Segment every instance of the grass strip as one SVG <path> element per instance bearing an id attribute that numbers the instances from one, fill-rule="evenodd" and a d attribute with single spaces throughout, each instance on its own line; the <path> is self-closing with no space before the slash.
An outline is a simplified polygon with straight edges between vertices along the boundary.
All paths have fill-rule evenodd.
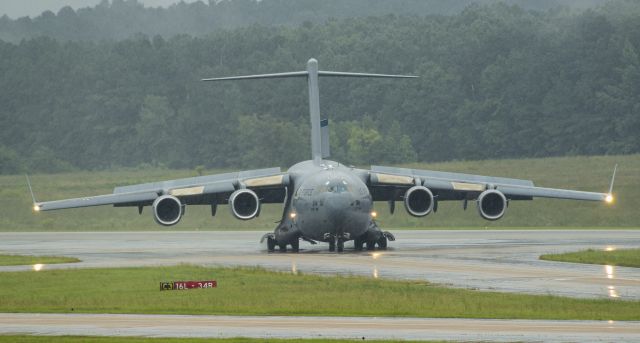
<path id="1" fill-rule="evenodd" d="M 187 265 L 167 267 L 106 269 L 91 269 L 8 272 L 0 273 L 0 312 L 91 313 L 190 314 L 251 315 L 354 316 L 387 316 L 410 317 L 597 320 L 640 320 L 640 302 L 605 299 L 578 299 L 545 295 L 531 295 L 491 292 L 448 288 L 417 281 L 399 281 L 350 276 L 325 277 L 321 276 L 272 272 L 261 269 L 231 268 L 209 268 Z M 165 281 L 210 280 L 218 280 L 218 288 L 181 291 L 159 291 L 159 283 Z"/>
<path id="2" fill-rule="evenodd" d="M 4 255 L 0 254 L 0 266 L 26 265 L 45 264 L 75 263 L 80 261 L 79 259 L 75 258 L 59 256 L 41 256 L 19 255 Z"/>
<path id="3" fill-rule="evenodd" d="M 0 335 L 0 343 L 99 343 L 154 343 L 158 342 L 169 343 L 258 343 L 290 343 L 294 342 L 317 343 L 353 343 L 354 339 L 346 340 L 316 339 L 270 339 L 262 338 L 258 339 L 246 338 L 153 338 L 131 337 L 105 337 L 83 336 L 40 336 L 18 335 L 6 336 Z M 366 342 L 379 343 L 405 342 L 396 340 L 366 340 Z M 418 343 L 431 343 L 444 342 L 446 341 L 411 341 Z"/>
<path id="4" fill-rule="evenodd" d="M 640 268 L 640 249 L 636 249 L 604 250 L 587 249 L 589 250 L 558 254 L 548 254 L 540 256 L 540 260 L 545 260 L 565 262 L 619 266 Z"/>

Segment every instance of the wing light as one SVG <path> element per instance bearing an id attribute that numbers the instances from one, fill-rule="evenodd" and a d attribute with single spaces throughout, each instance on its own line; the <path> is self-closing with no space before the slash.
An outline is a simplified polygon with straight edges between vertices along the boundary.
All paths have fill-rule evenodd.
<path id="1" fill-rule="evenodd" d="M 33 207 L 33 211 L 36 212 L 40 212 L 41 208 L 38 204 L 34 204 Z"/>
<path id="2" fill-rule="evenodd" d="M 378 217 L 377 216 L 377 212 L 376 211 L 372 211 L 371 213 L 371 217 L 374 218 Z"/>
<path id="3" fill-rule="evenodd" d="M 614 198 L 612 194 L 607 194 L 605 198 L 605 201 L 610 204 L 612 204 L 614 202 Z"/>

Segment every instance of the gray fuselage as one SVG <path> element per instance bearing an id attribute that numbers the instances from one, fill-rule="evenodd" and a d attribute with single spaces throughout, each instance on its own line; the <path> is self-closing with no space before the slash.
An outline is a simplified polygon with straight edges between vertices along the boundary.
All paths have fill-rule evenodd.
<path id="1" fill-rule="evenodd" d="M 366 171 L 350 168 L 333 161 L 324 161 L 319 165 L 314 164 L 313 161 L 304 161 L 293 166 L 288 170 L 292 183 L 291 201 L 287 205 L 285 209 L 285 215 L 305 238 L 322 241 L 327 241 L 337 237 L 348 240 L 363 236 L 366 232 L 372 220 L 372 197 L 366 184 Z"/>

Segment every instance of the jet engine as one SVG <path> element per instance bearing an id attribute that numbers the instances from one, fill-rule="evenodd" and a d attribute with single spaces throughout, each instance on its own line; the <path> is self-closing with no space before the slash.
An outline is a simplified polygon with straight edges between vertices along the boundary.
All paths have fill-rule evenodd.
<path id="1" fill-rule="evenodd" d="M 404 198 L 404 204 L 406 209 L 409 214 L 415 217 L 422 217 L 428 215 L 433 210 L 434 206 L 434 197 L 431 191 L 427 188 L 423 186 L 415 186 L 406 191 Z"/>
<path id="2" fill-rule="evenodd" d="M 246 220 L 252 219 L 259 214 L 260 206 L 260 202 L 258 197 L 256 193 L 249 189 L 240 189 L 232 193 L 229 199 L 229 205 L 232 213 L 237 219 Z"/>
<path id="3" fill-rule="evenodd" d="M 477 200 L 477 206 L 479 214 L 486 220 L 494 221 L 499 219 L 503 217 L 505 213 L 507 205 L 507 200 L 504 194 L 497 190 L 486 190 L 480 194 Z"/>
<path id="4" fill-rule="evenodd" d="M 155 199 L 152 205 L 153 213 L 155 221 L 159 224 L 165 226 L 171 226 L 177 224 L 180 220 L 183 214 L 183 206 L 179 199 L 174 196 L 170 195 L 164 195 Z"/>

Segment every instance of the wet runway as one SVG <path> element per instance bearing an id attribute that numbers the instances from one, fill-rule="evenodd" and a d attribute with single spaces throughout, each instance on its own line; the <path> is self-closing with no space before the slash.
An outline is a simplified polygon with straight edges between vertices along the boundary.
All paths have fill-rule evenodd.
<path id="1" fill-rule="evenodd" d="M 267 253 L 265 246 L 257 243 L 264 232 L 243 231 L 239 232 L 127 232 L 35 233 L 0 233 L 0 253 L 42 255 L 46 254 L 72 256 L 81 259 L 82 263 L 43 266 L 44 269 L 165 265 L 188 263 L 210 266 L 258 266 L 283 271 L 328 274 L 352 274 L 395 279 L 419 279 L 456 287 L 537 294 L 550 294 L 574 297 L 640 300 L 640 271 L 636 268 L 561 263 L 537 260 L 540 254 L 573 251 L 589 248 L 602 249 L 640 248 L 640 230 L 463 230 L 441 231 L 393 231 L 398 240 L 390 243 L 390 250 L 377 252 L 354 252 L 348 242 L 345 254 L 328 253 L 327 244 L 313 245 L 301 242 L 301 253 Z M 25 270 L 32 266 L 0 267 L 0 271 Z"/>
<path id="2" fill-rule="evenodd" d="M 374 252 L 358 252 L 348 249 L 343 254 L 329 253 L 326 244 L 301 244 L 301 253 L 268 253 L 264 245 L 257 244 L 263 232 L 164 232 L 0 233 L 0 253 L 73 256 L 82 259 L 82 263 L 39 266 L 44 269 L 169 265 L 188 263 L 209 266 L 258 266 L 283 271 L 328 274 L 357 274 L 375 278 L 420 279 L 455 287 L 591 298 L 640 299 L 640 272 L 634 268 L 539 261 L 538 256 L 545 253 L 574 251 L 589 248 L 610 250 L 640 246 L 640 230 L 609 230 L 469 231 L 393 231 L 398 240 L 390 243 L 390 250 Z M 218 337 L 297 338 L 438 339 L 472 341 L 640 342 L 640 322 L 582 321 L 383 318 L 267 317 L 80 314 L 16 314 L 0 313 L 0 334 L 141 336 L 156 337 Z M 0 271 L 33 270 L 33 266 L 0 267 Z"/>

